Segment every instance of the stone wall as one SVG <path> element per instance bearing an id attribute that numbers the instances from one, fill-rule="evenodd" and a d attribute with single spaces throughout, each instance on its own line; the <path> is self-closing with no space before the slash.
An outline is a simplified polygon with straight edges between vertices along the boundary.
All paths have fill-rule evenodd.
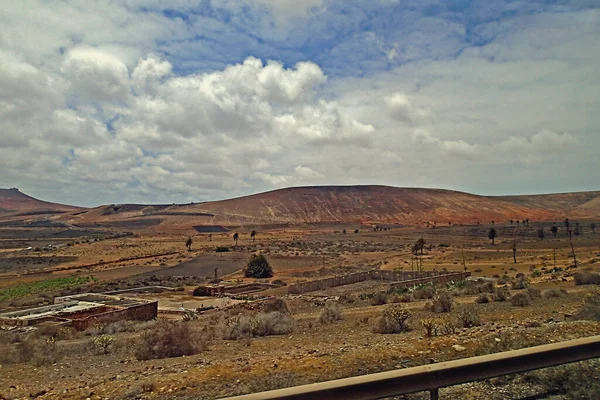
<path id="1" fill-rule="evenodd" d="M 73 328 L 80 330 L 85 330 L 92 326 L 99 324 L 107 324 L 122 320 L 150 320 L 156 318 L 158 314 L 158 302 L 149 302 L 144 304 L 136 305 L 121 309 L 95 315 L 82 319 L 73 320 Z"/>
<path id="2" fill-rule="evenodd" d="M 354 273 L 340 276 L 293 284 L 288 287 L 288 294 L 299 294 L 314 291 L 361 282 L 368 280 L 378 280 L 390 283 L 390 288 L 399 288 L 432 282 L 445 283 L 454 280 L 462 280 L 471 275 L 470 272 L 457 272 L 443 273 L 439 271 L 406 272 L 402 271 L 394 271 L 372 270 L 371 271 Z"/>
<path id="3" fill-rule="evenodd" d="M 321 279 L 308 282 L 298 283 L 288 286 L 288 294 L 299 294 L 307 292 L 320 290 L 338 286 L 346 285 L 361 282 L 370 279 L 370 272 L 359 272 L 357 273 L 353 273 L 336 277 Z"/>

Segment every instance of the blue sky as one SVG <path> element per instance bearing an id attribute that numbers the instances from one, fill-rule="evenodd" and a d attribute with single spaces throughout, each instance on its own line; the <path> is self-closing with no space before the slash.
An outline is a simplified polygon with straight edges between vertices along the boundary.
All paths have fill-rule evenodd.
<path id="1" fill-rule="evenodd" d="M 600 131 L 598 66 L 600 62 L 600 7 L 595 1 L 427 1 L 227 0 L 195 1 L 127 0 L 111 2 L 31 1 L 1 3 L 0 64 L 0 187 L 14 187 L 47 200 L 86 205 L 128 202 L 182 202 L 220 199 L 293 185 L 372 184 L 449 188 L 483 194 L 516 194 L 599 189 L 600 175 Z"/>

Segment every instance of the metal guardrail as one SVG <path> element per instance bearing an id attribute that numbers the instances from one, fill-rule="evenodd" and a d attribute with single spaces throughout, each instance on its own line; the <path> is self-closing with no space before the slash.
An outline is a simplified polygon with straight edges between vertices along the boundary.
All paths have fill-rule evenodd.
<path id="1" fill-rule="evenodd" d="M 414 367 L 294 387 L 227 398 L 226 400 L 282 400 L 317 399 L 322 400 L 333 399 L 366 400 L 377 399 L 430 390 L 432 399 L 437 400 L 439 388 L 555 366 L 600 357 L 600 335 L 516 350 Z"/>

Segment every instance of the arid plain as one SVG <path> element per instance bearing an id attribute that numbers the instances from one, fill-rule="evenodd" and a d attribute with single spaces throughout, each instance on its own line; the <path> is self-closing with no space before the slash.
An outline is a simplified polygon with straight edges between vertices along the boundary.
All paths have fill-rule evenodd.
<path id="1" fill-rule="evenodd" d="M 81 332 L 67 326 L 46 323 L 32 328 L 7 326 L 0 333 L 0 398 L 182 398 L 214 398 L 402 368 L 599 334 L 600 330 L 600 262 L 600 236 L 595 227 L 600 218 L 598 192 L 540 196 L 482 197 L 457 192 L 379 187 L 294 188 L 221 202 L 180 205 L 110 205 L 89 209 L 40 202 L 14 190 L 4 190 L 0 197 L 0 313 L 52 304 L 55 297 L 87 292 L 103 293 L 121 291 L 119 295 L 158 302 L 158 320 L 126 321 L 94 325 Z M 592 398 L 599 391 L 598 361 L 587 362 L 442 389 L 442 397 L 479 399 L 534 398 Z M 297 293 L 292 289 L 304 283 L 371 271 L 418 274 L 470 273 L 470 278 L 404 286 L 373 277 L 353 283 Z M 274 276 L 260 279 L 245 276 L 243 270 L 253 253 L 265 255 Z M 193 296 L 198 287 L 236 288 L 257 283 L 256 289 L 241 293 Z M 397 325 L 387 323 L 393 309 L 407 316 Z M 183 354 L 156 351 L 156 347 L 184 349 Z M 427 398 L 417 393 L 406 398 Z"/>

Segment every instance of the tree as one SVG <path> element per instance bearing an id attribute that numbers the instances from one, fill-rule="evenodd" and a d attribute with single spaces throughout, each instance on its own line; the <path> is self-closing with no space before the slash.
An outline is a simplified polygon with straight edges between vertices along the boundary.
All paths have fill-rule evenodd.
<path id="1" fill-rule="evenodd" d="M 495 222 L 493 219 L 491 222 L 492 226 L 496 225 L 495 224 Z"/>
<path id="2" fill-rule="evenodd" d="M 257 232 L 254 230 L 252 230 L 250 236 L 254 242 Z"/>
<path id="3" fill-rule="evenodd" d="M 577 222 L 575 225 L 575 230 L 574 228 L 573 234 L 577 236 L 580 235 L 580 224 Z"/>
<path id="4" fill-rule="evenodd" d="M 596 225 L 595 223 L 591 223 L 590 226 L 590 230 L 591 228 L 592 233 L 595 233 Z"/>
<path id="5" fill-rule="evenodd" d="M 555 225 L 554 224 L 551 228 L 551 231 L 554 237 L 556 238 L 558 230 L 557 226 Z"/>
<path id="6" fill-rule="evenodd" d="M 212 241 L 212 235 L 210 232 L 208 236 L 209 237 L 209 241 Z"/>
<path id="7" fill-rule="evenodd" d="M 342 233 L 343 233 L 345 236 L 347 232 L 346 229 L 343 229 Z"/>
<path id="8" fill-rule="evenodd" d="M 569 230 L 570 232 L 570 223 L 568 218 L 567 217 L 564 221 L 564 225 L 568 232 Z"/>
<path id="9" fill-rule="evenodd" d="M 239 235 L 237 232 L 235 234 L 234 232 L 233 239 L 235 242 L 235 243 L 237 247 Z"/>
<path id="10" fill-rule="evenodd" d="M 492 241 L 492 245 L 494 245 L 495 241 L 496 236 L 497 238 L 497 233 L 495 229 L 496 228 L 491 228 L 488 233 L 488 238 Z"/>
<path id="11" fill-rule="evenodd" d="M 516 264 L 517 262 L 516 254 L 517 252 L 517 243 L 515 239 L 513 242 L 513 247 L 512 247 L 514 263 Z"/>
<path id="12" fill-rule="evenodd" d="M 514 222 L 511 218 L 510 223 L 510 225 L 513 225 Z"/>
<path id="13" fill-rule="evenodd" d="M 541 238 L 539 239 L 544 240 L 545 236 L 545 232 L 544 232 L 543 228 L 539 228 L 541 229 L 538 229 L 537 234 L 538 238 Z"/>
<path id="14" fill-rule="evenodd" d="M 265 257 L 261 254 L 253 254 L 250 259 L 248 263 L 243 270 L 245 277 L 250 277 L 260 279 L 269 278 L 273 276 L 273 272 L 271 267 Z"/>
<path id="15" fill-rule="evenodd" d="M 414 254 L 416 255 L 420 252 L 421 255 L 423 255 L 424 247 L 426 243 L 424 239 L 423 238 L 419 238 L 415 243 L 412 248 L 413 255 Z"/>
<path id="16" fill-rule="evenodd" d="M 191 251 L 192 242 L 192 238 L 190 237 L 189 236 L 185 244 L 185 245 L 188 249 L 188 251 Z"/>

